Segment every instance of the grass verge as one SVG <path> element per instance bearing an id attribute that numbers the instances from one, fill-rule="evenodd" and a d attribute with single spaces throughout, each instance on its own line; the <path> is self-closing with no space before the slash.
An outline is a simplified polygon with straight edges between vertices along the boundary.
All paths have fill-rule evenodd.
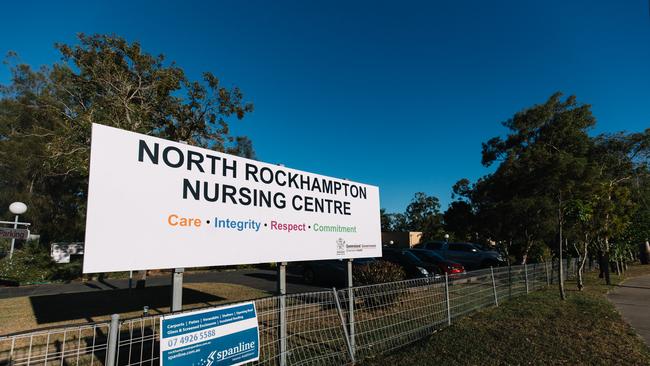
<path id="1" fill-rule="evenodd" d="M 503 303 L 497 308 L 490 308 L 461 319 L 447 328 L 407 348 L 366 361 L 365 365 L 397 364 L 402 365 L 438 365 L 442 364 L 485 365 L 650 365 L 650 350 L 628 324 L 624 322 L 612 304 L 604 296 L 614 286 L 605 286 L 597 276 L 597 272 L 587 273 L 585 291 L 577 292 L 574 280 L 566 282 L 567 300 L 563 302 L 559 298 L 557 285 Z M 623 276 L 612 276 L 612 283 L 617 284 L 626 278 L 650 273 L 650 266 L 634 266 Z"/>
<path id="2" fill-rule="evenodd" d="M 143 289 L 130 291 L 125 289 L 54 295 L 8 298 L 10 299 L 0 299 L 0 335 L 27 330 L 62 325 L 70 325 L 75 323 L 94 322 L 110 319 L 110 314 L 119 313 L 122 318 L 142 316 L 144 306 L 148 306 L 152 315 L 168 312 L 171 299 L 171 286 L 154 286 Z M 220 283 L 193 283 L 183 285 L 183 310 L 214 305 L 229 302 L 245 300 L 267 296 L 266 292 L 240 285 Z"/>

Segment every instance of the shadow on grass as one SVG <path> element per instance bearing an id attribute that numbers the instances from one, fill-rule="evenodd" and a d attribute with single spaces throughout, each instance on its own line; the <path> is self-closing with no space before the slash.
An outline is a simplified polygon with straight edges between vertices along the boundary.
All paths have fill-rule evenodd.
<path id="1" fill-rule="evenodd" d="M 246 276 L 261 279 L 274 282 L 277 281 L 277 275 L 273 274 L 261 273 L 248 273 L 244 275 Z M 303 277 L 291 274 L 287 274 L 286 279 L 287 283 L 298 284 L 306 284 L 302 278 Z"/>
<path id="2" fill-rule="evenodd" d="M 165 286 L 154 286 L 136 290 L 121 289 L 65 294 L 34 296 L 30 297 L 31 304 L 37 323 L 41 324 L 80 319 L 91 321 L 93 317 L 108 315 L 116 313 L 120 314 L 142 310 L 147 305 L 152 312 L 169 306 L 171 301 L 171 285 Z M 224 298 L 188 288 L 183 288 L 183 304 L 190 304 L 202 303 L 207 305 L 211 302 L 226 300 Z"/>

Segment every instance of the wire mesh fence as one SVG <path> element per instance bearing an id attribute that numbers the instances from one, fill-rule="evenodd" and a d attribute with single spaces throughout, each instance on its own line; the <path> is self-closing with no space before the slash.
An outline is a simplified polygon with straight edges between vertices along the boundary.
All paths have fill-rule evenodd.
<path id="1" fill-rule="evenodd" d="M 268 297 L 255 300 L 259 325 L 260 359 L 254 364 L 265 365 L 338 365 L 349 364 L 402 347 L 444 328 L 458 318 L 483 308 L 497 305 L 505 300 L 537 290 L 557 281 L 557 262 L 492 268 L 445 276 L 441 276 L 335 290 Z M 110 366 L 159 365 L 160 317 L 166 315 L 147 316 L 130 319 L 119 319 L 115 314 L 113 321 L 47 329 L 4 336 L 0 336 L 0 366 L 37 365 L 106 365 Z M 566 262 L 565 279 L 574 276 L 577 270 L 577 258 Z"/>
<path id="2" fill-rule="evenodd" d="M 9 336 L 0 337 L 0 365 L 103 365 L 107 364 L 108 335 L 110 330 L 110 323 L 97 323 L 63 328 L 48 329 Z"/>

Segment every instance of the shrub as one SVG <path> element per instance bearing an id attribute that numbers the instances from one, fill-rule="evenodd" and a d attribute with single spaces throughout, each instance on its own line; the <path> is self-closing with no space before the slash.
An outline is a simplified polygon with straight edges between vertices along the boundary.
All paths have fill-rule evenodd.
<path id="1" fill-rule="evenodd" d="M 48 256 L 41 253 L 36 253 L 25 250 L 16 250 L 11 261 L 8 256 L 0 260 L 0 278 L 16 280 L 21 283 L 38 282 L 42 282 L 48 280 L 50 276 L 52 266 Z"/>
<path id="2" fill-rule="evenodd" d="M 82 265 L 80 260 L 65 264 L 58 264 L 53 262 L 46 247 L 35 241 L 29 241 L 21 248 L 15 250 L 11 262 L 8 256 L 0 259 L 0 279 L 8 280 L 17 282 L 21 284 L 40 283 L 53 280 L 56 281 L 68 281 L 82 277 Z"/>
<path id="3" fill-rule="evenodd" d="M 367 288 L 359 293 L 358 299 L 362 305 L 371 310 L 378 310 L 398 303 L 401 293 L 398 288 L 396 292 L 390 288 L 395 285 L 392 285 L 390 283 L 406 279 L 406 275 L 403 269 L 398 265 L 385 261 L 377 261 L 364 266 L 354 267 L 353 272 L 353 279 L 356 285 L 360 286 L 367 285 L 376 285 Z"/>
<path id="4" fill-rule="evenodd" d="M 406 274 L 400 266 L 390 262 L 379 260 L 381 261 L 372 262 L 363 266 L 355 266 L 353 269 L 353 278 L 354 284 L 359 286 L 376 284 L 400 281 L 406 279 Z"/>
<path id="5" fill-rule="evenodd" d="M 52 271 L 50 275 L 50 279 L 56 281 L 60 281 L 69 282 L 76 279 L 81 278 L 83 274 L 82 271 L 82 261 L 72 261 L 69 263 L 61 264 L 57 264 L 53 266 Z"/>

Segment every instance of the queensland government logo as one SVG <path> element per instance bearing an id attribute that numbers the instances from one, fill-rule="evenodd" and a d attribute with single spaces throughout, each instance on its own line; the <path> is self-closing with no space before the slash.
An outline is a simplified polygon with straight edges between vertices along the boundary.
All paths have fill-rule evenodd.
<path id="1" fill-rule="evenodd" d="M 336 240 L 337 250 L 336 254 L 339 255 L 345 255 L 346 249 L 345 251 L 345 246 L 346 242 L 344 239 L 340 238 L 339 238 Z"/>

